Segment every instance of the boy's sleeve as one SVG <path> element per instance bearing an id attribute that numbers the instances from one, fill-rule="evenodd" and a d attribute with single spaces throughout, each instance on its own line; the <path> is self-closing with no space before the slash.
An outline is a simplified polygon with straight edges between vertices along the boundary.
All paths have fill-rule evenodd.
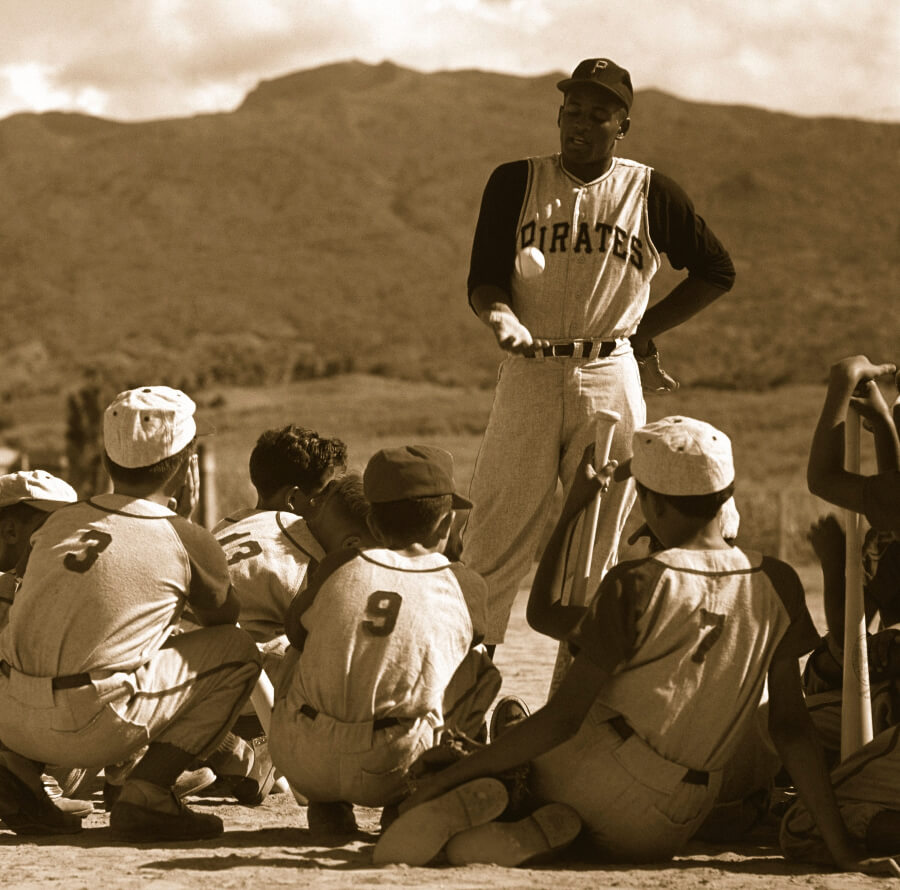
<path id="1" fill-rule="evenodd" d="M 358 556 L 360 552 L 354 548 L 341 548 L 326 555 L 316 568 L 308 574 L 306 586 L 292 600 L 285 619 L 285 632 L 292 646 L 302 652 L 308 633 L 302 622 L 303 615 L 312 605 L 325 581 L 341 567 Z"/>
<path id="2" fill-rule="evenodd" d="M 618 665 L 628 660 L 634 652 L 638 636 L 637 622 L 646 609 L 663 567 L 650 561 L 619 563 L 604 576 L 592 605 L 578 626 L 567 638 L 571 654 L 583 653 L 596 665 L 611 674 Z"/>
<path id="3" fill-rule="evenodd" d="M 880 531 L 889 531 L 900 535 L 900 470 L 892 470 L 865 478 L 863 490 L 863 500 L 864 514 L 872 527 Z"/>
<path id="4" fill-rule="evenodd" d="M 190 568 L 190 578 L 186 597 L 190 605 L 200 610 L 216 609 L 225 603 L 231 585 L 225 553 L 217 540 L 204 528 L 180 516 L 173 516 L 170 520 L 186 551 Z"/>
<path id="5" fill-rule="evenodd" d="M 764 557 L 761 566 L 762 570 L 768 577 L 786 610 L 790 619 L 790 625 L 776 648 L 773 657 L 781 657 L 790 656 L 798 659 L 814 649 L 822 640 L 809 613 L 802 584 L 795 570 L 786 563 L 771 557 Z"/>

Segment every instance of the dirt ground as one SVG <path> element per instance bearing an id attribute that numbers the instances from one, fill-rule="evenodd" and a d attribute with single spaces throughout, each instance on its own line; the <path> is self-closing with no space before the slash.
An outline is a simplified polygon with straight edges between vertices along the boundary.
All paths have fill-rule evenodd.
<path id="1" fill-rule="evenodd" d="M 883 880 L 855 874 L 824 874 L 812 868 L 785 863 L 778 852 L 774 828 L 762 829 L 749 842 L 726 846 L 693 844 L 670 864 L 634 868 L 575 863 L 532 869 L 509 869 L 492 866 L 449 868 L 372 867 L 371 853 L 378 831 L 378 810 L 356 809 L 361 831 L 357 837 L 339 846 L 307 830 L 305 813 L 288 794 L 271 795 L 260 808 L 250 809 L 217 797 L 193 798 L 191 807 L 211 810 L 223 818 L 227 832 L 217 841 L 129 846 L 111 837 L 99 792 L 92 796 L 96 812 L 84 820 L 84 831 L 77 836 L 31 841 L 0 829 L 0 886 L 20 890 L 45 890 L 50 887 L 78 890 L 121 890 L 138 887 L 148 890 L 177 890 L 200 887 L 233 888 L 269 888 L 406 887 L 510 890 L 514 888 L 661 888 L 665 890 L 687 890 L 700 887 L 759 890 L 788 887 L 860 890 L 885 884 Z M 524 598 L 519 597 L 505 645 L 498 649 L 497 661 L 504 675 L 503 693 L 517 694 L 536 707 L 544 701 L 555 655 L 555 643 L 530 631 L 524 621 Z"/>

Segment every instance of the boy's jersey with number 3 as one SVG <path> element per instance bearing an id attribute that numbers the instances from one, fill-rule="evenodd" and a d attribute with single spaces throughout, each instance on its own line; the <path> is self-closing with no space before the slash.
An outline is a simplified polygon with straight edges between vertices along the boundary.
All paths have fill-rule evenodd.
<path id="1" fill-rule="evenodd" d="M 798 658 L 812 649 L 820 639 L 807 609 L 803 588 L 794 570 L 784 562 L 734 547 L 724 550 L 665 549 L 646 559 L 622 562 L 607 572 L 589 611 L 569 640 L 570 647 L 610 673 L 592 709 L 595 724 L 609 718 L 610 712 L 622 714 L 637 734 L 663 757 L 699 769 L 720 769 L 756 711 L 773 657 Z"/>
<path id="2" fill-rule="evenodd" d="M 322 559 L 324 553 L 302 517 L 290 512 L 249 509 L 238 512 L 222 520 L 212 531 L 225 551 L 232 583 L 241 606 L 240 625 L 258 642 L 266 642 L 284 633 L 285 617 L 292 600 L 304 585 L 309 571 Z"/>
<path id="3" fill-rule="evenodd" d="M 330 571 L 325 563 L 305 594 L 312 602 L 301 616 L 305 639 L 288 694 L 289 707 L 298 708 L 305 703 L 342 722 L 356 723 L 389 716 L 411 719 L 429 714 L 441 714 L 444 691 L 475 639 L 483 634 L 486 585 L 480 576 L 458 563 L 450 563 L 442 553 L 428 553 L 410 558 L 385 548 L 351 552 Z"/>
<path id="4" fill-rule="evenodd" d="M 200 610 L 214 609 L 225 603 L 231 585 L 222 548 L 208 531 L 155 502 L 116 494 L 105 494 L 55 510 L 34 534 L 27 568 L 9 615 L 9 623 L 0 636 L 0 657 L 25 674 L 47 678 L 100 670 L 131 671 L 145 663 L 166 641 L 187 603 Z"/>

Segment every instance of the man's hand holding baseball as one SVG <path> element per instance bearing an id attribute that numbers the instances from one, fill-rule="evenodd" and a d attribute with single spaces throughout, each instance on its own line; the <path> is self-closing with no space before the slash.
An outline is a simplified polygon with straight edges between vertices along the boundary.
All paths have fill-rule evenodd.
<path id="1" fill-rule="evenodd" d="M 513 354 L 528 355 L 533 355 L 535 349 L 547 345 L 545 341 L 535 340 L 528 329 L 519 320 L 513 311 L 507 306 L 494 306 L 480 314 L 480 318 L 491 328 L 500 347 L 504 350 Z"/>

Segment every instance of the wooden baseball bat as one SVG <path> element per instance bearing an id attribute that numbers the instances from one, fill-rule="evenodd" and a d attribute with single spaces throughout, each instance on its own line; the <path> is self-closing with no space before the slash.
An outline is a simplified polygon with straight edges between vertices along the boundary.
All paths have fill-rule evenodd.
<path id="1" fill-rule="evenodd" d="M 585 605 L 587 599 L 602 496 L 602 492 L 598 491 L 582 516 L 581 536 L 577 552 L 575 573 L 567 604 L 572 605 Z M 612 410 L 599 410 L 594 417 L 594 438 L 595 446 L 593 466 L 598 472 L 608 463 L 616 424 L 621 420 L 621 415 Z M 550 685 L 549 696 L 556 690 L 571 662 L 571 658 L 566 643 L 560 643 Z M 561 578 L 561 583 L 565 585 L 565 578 Z"/>
<path id="2" fill-rule="evenodd" d="M 845 510 L 846 541 L 845 602 L 841 728 L 841 759 L 846 758 L 873 738 L 873 728 L 867 646 L 867 626 L 863 590 L 863 576 L 861 559 L 862 532 L 860 515 L 850 510 Z M 845 423 L 845 467 L 849 472 L 858 474 L 860 470 L 860 434 L 861 418 L 857 410 L 850 405 Z"/>

